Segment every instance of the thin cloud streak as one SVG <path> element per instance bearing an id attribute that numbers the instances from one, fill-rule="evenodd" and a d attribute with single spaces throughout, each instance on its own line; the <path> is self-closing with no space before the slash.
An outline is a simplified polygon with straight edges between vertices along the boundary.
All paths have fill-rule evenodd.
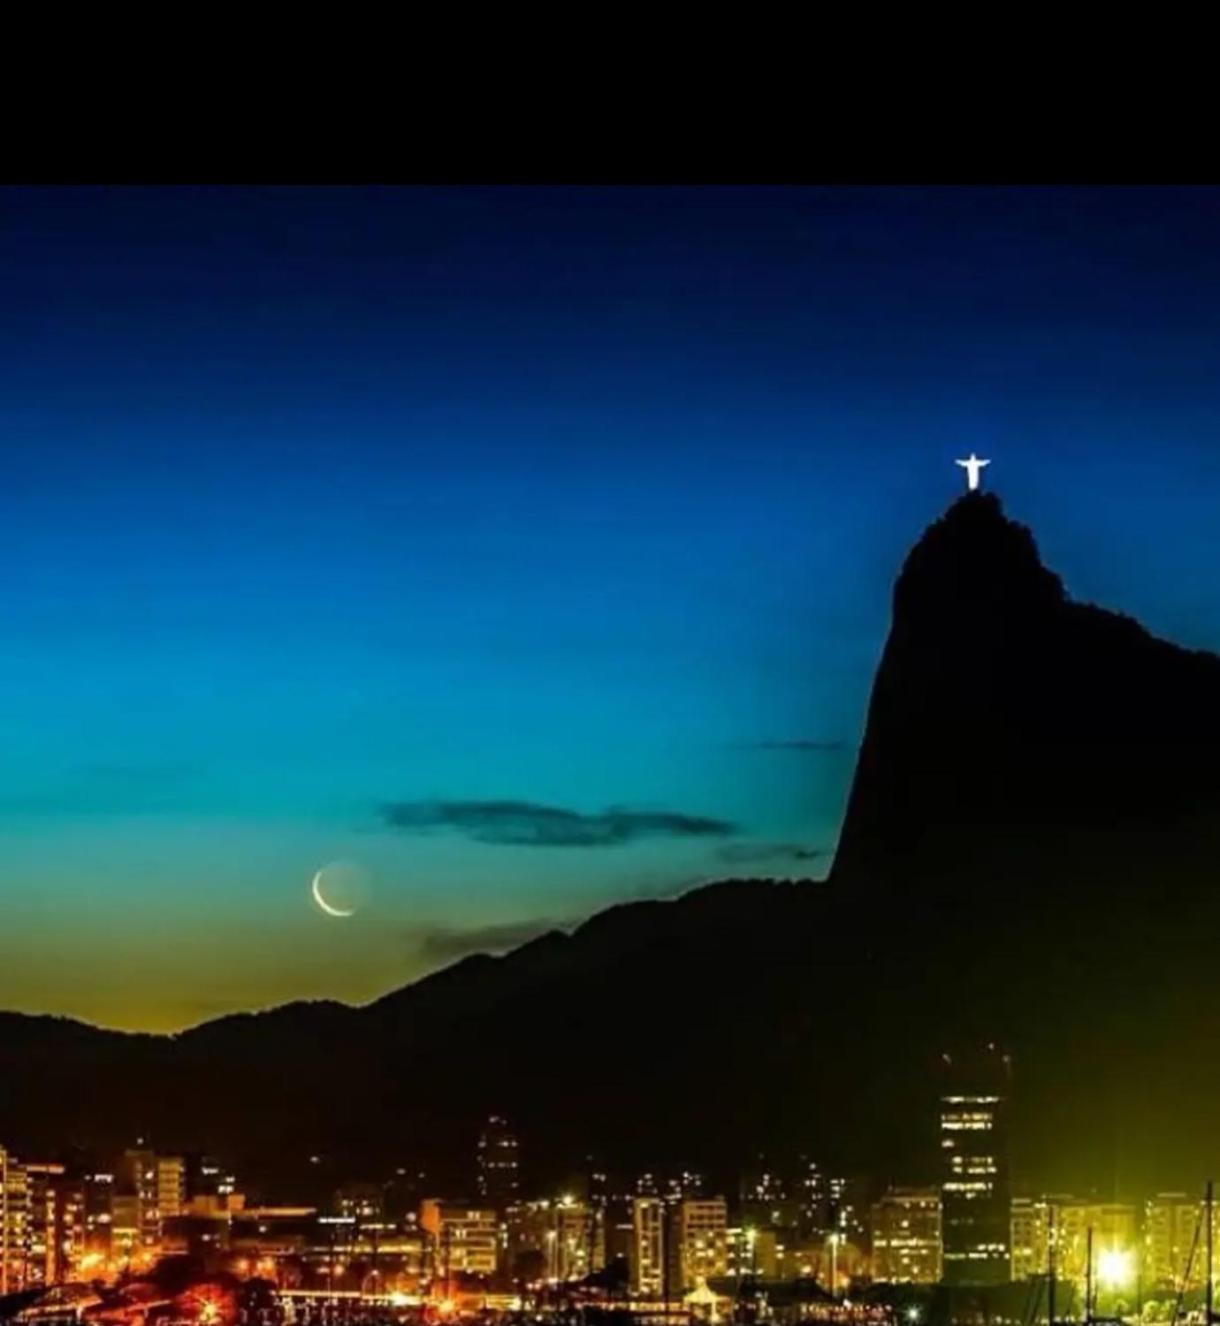
<path id="1" fill-rule="evenodd" d="M 413 935 L 414 946 L 420 959 L 429 964 L 446 964 L 475 953 L 500 954 L 516 948 L 546 933 L 570 930 L 575 922 L 562 923 L 549 919 L 534 919 L 468 928 L 435 926 Z"/>
<path id="2" fill-rule="evenodd" d="M 439 830 L 455 831 L 475 841 L 489 844 L 538 847 L 613 847 L 644 839 L 729 837 L 737 830 L 732 823 L 721 819 L 672 811 L 645 811 L 614 807 L 591 814 L 525 800 L 406 801 L 386 802 L 378 809 L 383 823 L 392 828 L 417 833 Z"/>

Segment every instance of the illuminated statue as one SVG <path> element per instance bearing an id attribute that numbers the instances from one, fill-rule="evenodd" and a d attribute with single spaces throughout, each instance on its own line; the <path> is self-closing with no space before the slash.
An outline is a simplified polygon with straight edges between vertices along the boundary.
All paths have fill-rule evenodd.
<path id="1" fill-rule="evenodd" d="M 979 458 L 972 452 L 969 458 L 964 460 L 959 459 L 954 462 L 966 470 L 968 492 L 978 490 L 980 479 L 981 469 L 990 464 L 990 460 Z"/>

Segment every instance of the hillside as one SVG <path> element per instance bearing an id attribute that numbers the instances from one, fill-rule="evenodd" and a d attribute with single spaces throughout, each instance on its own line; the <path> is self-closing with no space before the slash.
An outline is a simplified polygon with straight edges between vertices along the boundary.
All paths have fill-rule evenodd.
<path id="1" fill-rule="evenodd" d="M 302 1173 L 388 1175 L 396 1166 L 427 1167 L 430 1185 L 462 1186 L 478 1121 L 493 1109 L 516 1121 L 533 1181 L 558 1180 L 590 1151 L 611 1167 L 687 1163 L 727 1172 L 754 1148 L 809 1150 L 837 1167 L 904 1179 L 927 1171 L 939 1051 L 968 1037 L 1002 1040 L 1016 1058 L 1016 1171 L 1033 1183 L 1173 1186 L 1220 1165 L 1213 1101 L 1220 1084 L 1214 973 L 1220 774 L 1220 657 L 1176 648 L 1119 614 L 1073 602 L 1041 562 L 1032 536 L 989 495 L 956 501 L 914 546 L 897 580 L 891 631 L 876 679 L 838 857 L 828 882 L 723 881 L 669 902 L 633 902 L 596 915 L 570 935 L 548 934 L 501 958 L 472 957 L 357 1010 L 325 1002 L 218 1020 L 173 1038 L 122 1036 L 59 1020 L 0 1015 L 0 1136 L 20 1154 L 126 1145 L 137 1131 L 162 1146 L 216 1150 L 270 1194 L 292 1190 Z"/>

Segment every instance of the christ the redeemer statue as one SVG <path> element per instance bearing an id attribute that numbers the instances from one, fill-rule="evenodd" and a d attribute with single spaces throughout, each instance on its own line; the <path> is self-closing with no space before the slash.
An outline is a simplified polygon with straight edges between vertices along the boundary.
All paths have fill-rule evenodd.
<path id="1" fill-rule="evenodd" d="M 981 469 L 990 464 L 990 460 L 979 458 L 972 452 L 968 459 L 958 459 L 954 463 L 966 470 L 967 485 L 968 491 L 974 491 L 979 488 Z"/>

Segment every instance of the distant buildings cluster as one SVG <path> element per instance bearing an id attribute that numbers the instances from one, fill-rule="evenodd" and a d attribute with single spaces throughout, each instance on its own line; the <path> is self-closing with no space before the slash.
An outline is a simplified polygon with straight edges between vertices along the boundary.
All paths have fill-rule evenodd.
<path id="1" fill-rule="evenodd" d="M 1010 1182 L 1006 1092 L 1007 1060 L 997 1054 L 970 1065 L 964 1074 L 954 1074 L 938 1105 L 939 1184 L 923 1188 L 892 1188 L 871 1206 L 869 1272 L 874 1282 L 987 1286 L 1054 1276 L 1065 1284 L 1107 1289 L 1128 1297 L 1198 1290 L 1205 1281 L 1206 1209 L 1202 1196 L 1176 1192 L 1159 1193 L 1137 1204 L 1055 1194 L 1032 1197 L 1013 1194 Z"/>
<path id="2" fill-rule="evenodd" d="M 266 1278 L 287 1291 L 449 1297 L 466 1285 L 545 1288 L 581 1283 L 640 1300 L 673 1300 L 701 1293 L 728 1293 L 745 1282 L 808 1281 L 835 1298 L 867 1282 L 901 1285 L 995 1285 L 1047 1276 L 1151 1294 L 1197 1288 L 1204 1276 L 1201 1198 L 1181 1193 L 1159 1193 L 1141 1206 L 1056 1195 L 1013 1196 L 1009 1177 L 1005 1089 L 1000 1080 L 954 1083 L 940 1098 L 936 1117 L 940 1172 L 936 1185 L 871 1191 L 863 1180 L 829 1176 L 808 1159 L 782 1172 L 761 1161 L 743 1175 L 732 1198 L 709 1189 L 701 1173 L 640 1174 L 627 1185 L 591 1171 L 577 1191 L 529 1197 L 522 1194 L 520 1148 L 507 1119 L 489 1118 L 475 1150 L 470 1200 L 395 1191 L 389 1183 L 345 1182 L 321 1205 L 287 1206 L 247 1202 L 234 1174 L 209 1156 L 161 1153 L 142 1145 L 125 1150 L 108 1169 L 74 1173 L 59 1163 L 21 1161 L 0 1145 L 0 1296 L 38 1287 L 143 1274 L 161 1257 L 186 1254 L 239 1276 Z"/>
<path id="3" fill-rule="evenodd" d="M 1090 1273 L 1101 1288 L 1119 1291 L 1128 1299 L 1202 1289 L 1205 1272 L 1204 1202 L 1200 1196 L 1179 1192 L 1159 1193 L 1140 1204 L 1100 1201 L 1063 1194 L 1007 1199 L 1002 1249 L 997 1242 L 986 1258 L 967 1270 L 947 1258 L 944 1217 L 945 1199 L 940 1188 L 893 1188 L 871 1205 L 870 1279 L 886 1283 L 979 1285 L 1031 1280 L 1054 1273 L 1064 1284 L 1083 1286 Z M 1220 1221 L 1213 1216 L 1215 1238 L 1220 1239 Z"/>
<path id="4" fill-rule="evenodd" d="M 141 1145 L 125 1150 L 110 1169 L 73 1173 L 62 1163 L 22 1161 L 0 1144 L 0 1295 L 86 1277 L 98 1271 L 149 1265 L 167 1246 L 167 1232 L 177 1223 L 198 1219 L 210 1225 L 221 1224 L 243 1205 L 232 1175 L 207 1156 L 161 1155 Z"/>
<path id="5" fill-rule="evenodd" d="M 269 1205 L 248 1200 L 234 1175 L 210 1157 L 161 1153 L 141 1145 L 128 1149 L 107 1169 L 74 1173 L 62 1164 L 25 1161 L 0 1147 L 0 1295 L 66 1283 L 140 1276 L 165 1257 L 187 1255 L 243 1276 L 262 1276 L 292 1290 L 446 1296 L 471 1280 L 503 1286 L 556 1286 L 603 1276 L 608 1289 L 639 1298 L 675 1298 L 717 1281 L 827 1275 L 844 1287 L 862 1268 L 858 1250 L 866 1245 L 866 1206 L 846 1179 L 823 1180 L 817 1165 L 805 1165 L 795 1186 L 760 1166 L 748 1174 L 734 1200 L 706 1190 L 704 1176 L 686 1170 L 669 1177 L 646 1172 L 623 1186 L 594 1170 L 577 1191 L 545 1196 L 522 1196 L 518 1140 L 505 1118 L 491 1117 L 478 1140 L 470 1199 L 422 1195 L 407 1204 L 384 1183 L 345 1182 L 323 1206 Z"/>

